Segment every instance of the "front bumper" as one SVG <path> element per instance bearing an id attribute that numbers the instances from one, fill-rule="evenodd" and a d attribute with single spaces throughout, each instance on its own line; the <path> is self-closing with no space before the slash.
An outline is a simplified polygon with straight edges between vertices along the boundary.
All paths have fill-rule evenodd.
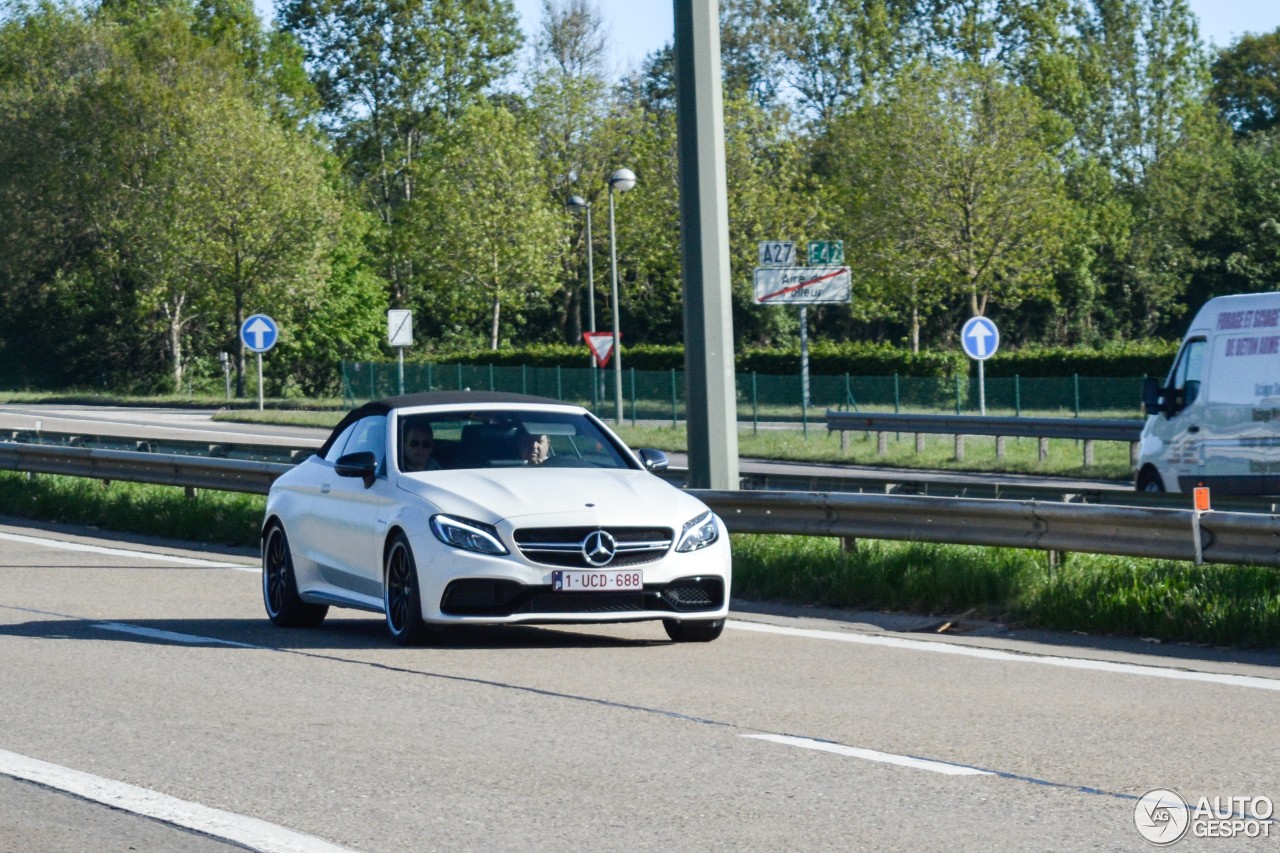
<path id="1" fill-rule="evenodd" d="M 714 620 L 728 615 L 732 562 L 728 535 L 702 550 L 686 553 L 669 552 L 660 559 L 635 567 L 644 571 L 644 589 L 632 592 L 552 592 L 553 565 L 534 563 L 518 553 L 501 556 L 480 555 L 442 545 L 430 532 L 409 534 L 417 565 L 424 621 L 437 624 L 592 623 L 671 619 Z"/>

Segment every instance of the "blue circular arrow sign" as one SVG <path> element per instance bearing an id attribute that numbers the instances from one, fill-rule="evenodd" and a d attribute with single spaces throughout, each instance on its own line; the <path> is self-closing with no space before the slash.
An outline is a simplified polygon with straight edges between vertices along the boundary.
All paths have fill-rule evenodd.
<path id="1" fill-rule="evenodd" d="M 985 360 L 991 357 L 997 350 L 999 343 L 999 333 L 994 323 L 986 317 L 976 316 L 967 321 L 961 330 L 961 342 L 963 351 L 971 358 L 977 360 Z"/>
<path id="2" fill-rule="evenodd" d="M 255 314 L 245 320 L 240 329 L 240 338 L 246 348 L 255 353 L 265 353 L 274 347 L 278 340 L 279 332 L 276 322 L 267 315 Z"/>

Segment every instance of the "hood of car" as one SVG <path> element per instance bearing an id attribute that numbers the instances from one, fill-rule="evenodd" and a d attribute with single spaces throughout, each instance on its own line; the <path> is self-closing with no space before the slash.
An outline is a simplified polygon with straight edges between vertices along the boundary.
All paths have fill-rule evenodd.
<path id="1" fill-rule="evenodd" d="M 436 471 L 404 474 L 399 478 L 399 487 L 430 502 L 442 512 L 453 513 L 491 524 L 520 518 L 521 526 L 621 524 L 637 525 L 677 523 L 673 519 L 696 515 L 706 509 L 700 501 L 646 471 L 621 470 L 529 468 Z"/>

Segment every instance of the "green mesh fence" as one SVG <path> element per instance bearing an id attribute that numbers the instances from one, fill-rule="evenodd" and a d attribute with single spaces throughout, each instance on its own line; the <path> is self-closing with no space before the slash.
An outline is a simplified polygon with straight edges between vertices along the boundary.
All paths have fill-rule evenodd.
<path id="1" fill-rule="evenodd" d="M 809 407 L 804 408 L 801 376 L 737 374 L 738 420 L 750 422 L 821 420 L 826 409 L 975 414 L 979 412 L 979 386 L 974 377 L 934 378 L 891 376 L 810 376 Z M 608 369 L 508 367 L 478 365 L 405 363 L 402 386 L 399 365 L 394 362 L 343 362 L 342 369 L 344 402 L 352 407 L 368 401 L 402 393 L 449 390 L 487 390 L 531 394 L 583 405 L 603 418 L 612 419 L 617 415 L 614 372 Z M 988 415 L 1141 418 L 1141 378 L 1012 378 L 986 379 L 986 410 Z M 680 422 L 686 417 L 684 372 L 623 370 L 623 417 L 628 421 Z"/>

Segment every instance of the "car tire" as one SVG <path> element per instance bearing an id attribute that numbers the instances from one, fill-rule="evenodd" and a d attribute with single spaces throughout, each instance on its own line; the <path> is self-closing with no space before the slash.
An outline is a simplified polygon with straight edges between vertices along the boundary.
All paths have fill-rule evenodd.
<path id="1" fill-rule="evenodd" d="M 1136 481 L 1136 490 L 1140 492 L 1162 492 L 1166 491 L 1161 477 L 1156 469 L 1152 467 L 1146 467 L 1139 474 Z"/>
<path id="2" fill-rule="evenodd" d="M 310 604 L 302 600 L 298 592 L 291 552 L 285 531 L 279 522 L 273 522 L 264 536 L 262 549 L 264 605 L 271 623 L 281 627 L 300 627 L 311 628 L 319 626 L 325 618 L 329 609 L 327 605 Z"/>
<path id="3" fill-rule="evenodd" d="M 388 630 L 394 642 L 400 645 L 407 646 L 422 644 L 431 631 L 422 617 L 421 598 L 415 560 L 408 540 L 404 533 L 398 532 L 387 549 L 384 564 L 384 610 Z"/>
<path id="4" fill-rule="evenodd" d="M 716 640 L 722 633 L 726 620 L 722 618 L 715 620 L 696 620 L 684 621 L 672 619 L 663 619 L 663 625 L 670 639 L 676 643 L 699 642 L 710 642 Z"/>

